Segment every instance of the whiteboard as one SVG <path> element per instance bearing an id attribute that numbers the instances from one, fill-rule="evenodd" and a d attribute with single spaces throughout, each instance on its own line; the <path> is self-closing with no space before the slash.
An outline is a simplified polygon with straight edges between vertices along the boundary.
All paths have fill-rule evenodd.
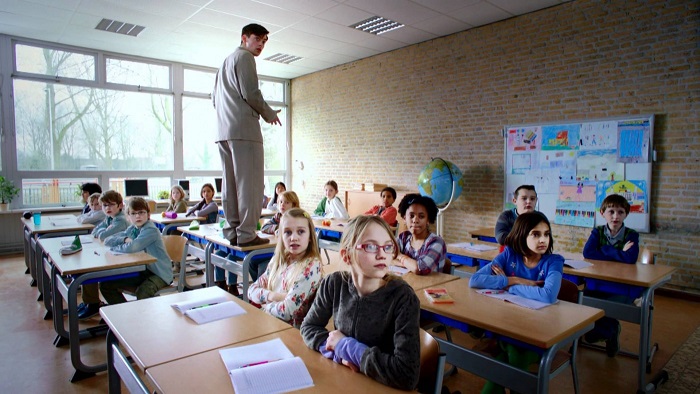
<path id="1" fill-rule="evenodd" d="M 653 115 L 636 116 L 578 121 L 566 121 L 536 124 L 517 124 L 505 126 L 503 130 L 505 171 L 504 209 L 513 209 L 513 193 L 519 185 L 534 185 L 538 195 L 538 210 L 546 215 L 551 223 L 592 228 L 606 223 L 599 211 L 602 201 L 607 195 L 616 193 L 626 197 L 632 207 L 624 225 L 640 232 L 650 232 L 651 188 L 653 153 Z"/>

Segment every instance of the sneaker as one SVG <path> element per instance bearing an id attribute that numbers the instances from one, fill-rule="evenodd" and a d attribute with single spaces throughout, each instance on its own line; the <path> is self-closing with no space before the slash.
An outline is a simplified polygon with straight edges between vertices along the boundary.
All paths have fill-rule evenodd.
<path id="1" fill-rule="evenodd" d="M 68 246 L 62 247 L 59 251 L 61 255 L 68 255 L 76 253 L 82 250 L 82 245 L 79 236 L 76 235 L 72 243 Z"/>
<path id="2" fill-rule="evenodd" d="M 618 321 L 616 332 L 612 337 L 606 340 L 606 350 L 607 356 L 611 358 L 615 357 L 618 353 L 620 349 L 620 344 L 619 339 L 621 330 L 621 326 Z"/>
<path id="3" fill-rule="evenodd" d="M 78 314 L 78 319 L 81 320 L 87 319 L 92 317 L 98 314 L 100 309 L 101 305 L 100 303 L 90 303 L 80 312 Z"/>
<path id="4" fill-rule="evenodd" d="M 238 242 L 238 246 L 241 247 L 248 247 L 260 245 L 269 244 L 270 240 L 268 238 L 264 238 L 258 237 L 256 234 L 256 237 L 250 241 L 246 242 Z"/>
<path id="5" fill-rule="evenodd" d="M 88 304 L 82 303 L 80 303 L 77 307 L 77 312 L 80 314 L 82 310 L 84 310 L 86 308 Z"/>

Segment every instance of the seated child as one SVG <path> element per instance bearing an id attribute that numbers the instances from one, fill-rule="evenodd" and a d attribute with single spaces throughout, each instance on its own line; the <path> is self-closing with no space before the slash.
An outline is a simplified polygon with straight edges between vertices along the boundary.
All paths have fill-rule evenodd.
<path id="1" fill-rule="evenodd" d="M 550 223 L 544 215 L 538 212 L 528 212 L 518 215 L 512 230 L 505 239 L 505 250 L 490 263 L 478 270 L 470 280 L 469 287 L 506 290 L 510 293 L 550 304 L 556 302 L 561 284 L 564 258 L 553 253 L 553 240 Z M 536 352 L 500 340 L 499 345 L 500 354 L 496 357 L 518 368 L 527 370 L 530 365 L 538 361 L 540 357 Z M 480 393 L 505 393 L 504 387 L 488 381 Z"/>
<path id="2" fill-rule="evenodd" d="M 639 235 L 635 230 L 625 227 L 624 222 L 631 208 L 627 200 L 621 195 L 614 194 L 606 197 L 602 203 L 600 211 L 606 221 L 606 225 L 596 227 L 592 230 L 583 250 L 584 257 L 588 259 L 613 261 L 630 264 L 636 263 L 639 255 Z M 591 343 L 606 341 L 606 352 L 609 357 L 614 357 L 619 351 L 619 336 L 621 329 L 618 320 L 606 316 L 596 321 L 594 328 L 583 337 L 585 341 Z M 629 304 L 634 303 L 634 298 L 623 295 L 615 295 L 587 289 L 584 293 L 588 296 Z"/>
<path id="3" fill-rule="evenodd" d="M 106 218 L 93 229 L 92 234 L 94 237 L 103 240 L 110 236 L 126 229 L 128 225 L 126 218 L 122 210 L 123 206 L 123 198 L 119 192 L 112 190 L 107 190 L 100 196 L 98 201 L 101 205 L 102 211 Z M 99 311 L 101 304 L 99 297 L 99 287 L 96 282 L 91 284 L 86 284 L 82 286 L 82 298 L 83 302 L 78 306 L 78 319 L 87 319 L 97 314 Z"/>
<path id="4" fill-rule="evenodd" d="M 170 192 L 169 204 L 165 211 L 166 212 L 184 213 L 188 210 L 186 199 L 185 201 L 186 194 L 183 188 L 179 185 L 173 185 Z"/>
<path id="5" fill-rule="evenodd" d="M 89 199 L 91 195 L 96 193 L 101 194 L 102 190 L 101 186 L 96 183 L 88 182 L 81 185 L 81 199 L 85 204 L 80 214 L 88 213 L 91 209 Z"/>
<path id="6" fill-rule="evenodd" d="M 498 218 L 494 231 L 497 242 L 504 246 L 506 237 L 512 229 L 516 219 L 519 215 L 528 212 L 533 212 L 537 203 L 537 194 L 533 185 L 521 185 L 515 190 L 514 194 L 513 203 L 517 205 L 514 209 L 503 211 Z"/>
<path id="7" fill-rule="evenodd" d="M 106 215 L 102 210 L 101 204 L 99 200 L 101 195 L 100 193 L 92 193 L 88 198 L 88 203 L 91 209 L 86 213 L 81 214 L 77 218 L 77 222 L 83 224 L 97 224 L 101 222 L 105 219 Z"/>
<path id="8" fill-rule="evenodd" d="M 280 232 L 275 252 L 264 274 L 259 277 L 248 289 L 248 297 L 251 302 L 261 305 L 264 311 L 298 328 L 301 324 L 309 309 L 314 298 L 322 277 L 321 260 L 315 234 L 314 225 L 309 214 L 299 208 L 292 208 L 281 217 Z"/>
<path id="9" fill-rule="evenodd" d="M 282 193 L 286 191 L 286 187 L 284 183 L 282 182 L 277 182 L 275 186 L 275 189 L 273 197 L 268 201 L 266 208 L 273 211 L 278 209 L 277 204 L 278 206 L 278 198 Z"/>
<path id="10" fill-rule="evenodd" d="M 171 260 L 165 248 L 160 231 L 150 219 L 150 211 L 147 201 L 140 197 L 133 197 L 129 199 L 127 210 L 132 223 L 126 230 L 110 236 L 105 241 L 105 245 L 110 247 L 111 251 L 123 253 L 134 253 L 144 251 L 158 260 L 146 266 L 146 270 L 139 272 L 139 276 L 100 282 L 100 290 L 107 303 L 111 305 L 126 302 L 121 290 L 126 287 L 136 287 L 135 293 L 138 300 L 155 296 L 156 292 L 172 283 L 173 277 Z"/>
<path id="11" fill-rule="evenodd" d="M 398 238 L 399 252 L 397 258 L 405 268 L 419 275 L 426 275 L 432 272 L 442 272 L 445 262 L 447 249 L 444 240 L 436 234 L 430 231 L 430 225 L 435 223 L 437 217 L 438 209 L 432 198 L 413 193 L 405 195 L 399 205 L 399 213 L 405 221 L 408 230 L 401 233 Z"/>
<path id="12" fill-rule="evenodd" d="M 336 182 L 330 179 L 324 186 L 324 190 L 325 196 L 318 205 L 314 213 L 317 216 L 322 216 L 326 218 L 337 219 L 348 219 L 349 215 L 343 205 L 341 199 L 337 196 L 338 190 L 338 186 Z"/>
<path id="13" fill-rule="evenodd" d="M 275 234 L 281 219 L 282 215 L 288 210 L 292 208 L 299 208 L 300 204 L 299 199 L 296 193 L 292 191 L 286 191 L 278 196 L 278 205 L 277 203 L 278 212 L 269 220 L 265 224 L 261 229 L 262 232 L 268 234 Z"/>
<path id="14" fill-rule="evenodd" d="M 420 366 L 420 348 L 419 325 L 420 303 L 414 291 L 403 279 L 388 273 L 388 268 L 396 254 L 398 246 L 391 230 L 385 221 L 375 216 L 359 216 L 351 219 L 342 236 L 340 255 L 342 262 L 351 270 L 334 272 L 322 281 L 313 304 L 301 326 L 301 334 L 308 347 L 319 352 L 325 357 L 360 372 L 381 383 L 404 390 L 414 390 L 418 382 Z M 332 317 L 335 330 L 329 332 L 326 327 Z"/>
<path id="15" fill-rule="evenodd" d="M 188 210 L 187 209 L 186 216 L 206 217 L 204 224 L 217 223 L 219 206 L 213 200 L 215 193 L 214 187 L 209 183 L 207 183 L 202 186 L 200 193 L 202 200 Z"/>
<path id="16" fill-rule="evenodd" d="M 397 219 L 397 210 L 392 206 L 396 198 L 396 192 L 394 188 L 386 187 L 379 194 L 383 204 L 377 205 L 365 212 L 365 215 L 375 215 L 379 216 L 386 221 L 389 225 L 394 227 L 398 225 Z"/>

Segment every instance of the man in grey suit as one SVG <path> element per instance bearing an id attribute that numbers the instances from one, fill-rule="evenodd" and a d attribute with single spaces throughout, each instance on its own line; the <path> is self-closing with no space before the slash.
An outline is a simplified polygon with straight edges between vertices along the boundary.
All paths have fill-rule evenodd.
<path id="1" fill-rule="evenodd" d="M 259 122 L 260 115 L 267 123 L 281 125 L 278 113 L 266 103 L 259 88 L 256 66 L 254 57 L 260 55 L 268 39 L 268 30 L 257 24 L 249 24 L 242 29 L 241 44 L 234 52 L 227 57 L 217 73 L 212 99 L 217 114 L 218 126 L 218 144 L 223 169 L 222 200 L 226 224 L 223 229 L 224 235 L 233 245 L 250 246 L 269 243 L 268 239 L 258 237 L 256 231 L 262 208 L 262 197 L 264 193 L 264 158 L 263 139 Z"/>

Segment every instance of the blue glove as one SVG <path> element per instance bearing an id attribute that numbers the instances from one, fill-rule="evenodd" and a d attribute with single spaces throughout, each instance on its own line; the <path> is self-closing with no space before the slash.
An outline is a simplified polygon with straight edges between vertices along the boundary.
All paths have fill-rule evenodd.
<path id="1" fill-rule="evenodd" d="M 364 353 L 368 346 L 362 343 L 351 337 L 344 337 L 339 341 L 335 347 L 335 352 L 336 356 L 340 358 L 348 361 L 358 367 L 360 367 L 362 357 Z"/>

